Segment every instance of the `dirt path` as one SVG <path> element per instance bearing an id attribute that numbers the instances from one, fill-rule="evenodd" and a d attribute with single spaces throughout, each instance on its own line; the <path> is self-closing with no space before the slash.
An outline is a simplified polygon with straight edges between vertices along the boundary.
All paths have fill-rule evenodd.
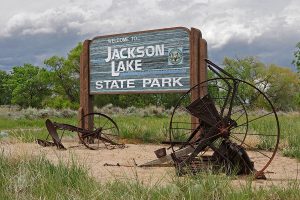
<path id="1" fill-rule="evenodd" d="M 149 184 L 166 183 L 170 182 L 175 175 L 175 169 L 172 167 L 152 167 L 146 168 L 134 167 L 134 163 L 141 164 L 156 158 L 153 151 L 164 146 L 162 145 L 140 145 L 128 144 L 126 148 L 109 150 L 104 148 L 96 151 L 86 149 L 84 146 L 80 146 L 75 142 L 63 143 L 69 149 L 64 151 L 55 149 L 57 147 L 47 147 L 45 148 L 33 143 L 20 143 L 10 144 L 0 143 L 0 150 L 4 152 L 4 154 L 15 157 L 16 156 L 30 156 L 43 155 L 47 157 L 51 162 L 56 163 L 60 161 L 69 162 L 73 160 L 87 167 L 91 175 L 101 182 L 105 182 L 115 179 L 133 180 L 137 179 Z M 281 185 L 295 179 L 300 180 L 300 164 L 297 160 L 284 157 L 278 154 L 266 171 L 267 180 L 255 180 L 256 186 L 275 185 Z M 234 183 L 243 184 L 247 178 L 243 177 L 233 181 Z M 115 166 L 104 166 L 105 163 L 112 164 L 116 164 L 132 166 L 133 167 Z M 255 156 L 255 153 L 249 152 L 250 157 Z M 259 165 L 261 163 L 254 163 Z"/>

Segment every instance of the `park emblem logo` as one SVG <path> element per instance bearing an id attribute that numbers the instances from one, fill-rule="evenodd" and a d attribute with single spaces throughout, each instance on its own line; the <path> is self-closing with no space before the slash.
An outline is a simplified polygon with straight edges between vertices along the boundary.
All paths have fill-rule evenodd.
<path id="1" fill-rule="evenodd" d="M 168 65 L 175 65 L 182 64 L 183 62 L 183 53 L 182 48 L 171 48 L 173 49 L 168 49 Z"/>

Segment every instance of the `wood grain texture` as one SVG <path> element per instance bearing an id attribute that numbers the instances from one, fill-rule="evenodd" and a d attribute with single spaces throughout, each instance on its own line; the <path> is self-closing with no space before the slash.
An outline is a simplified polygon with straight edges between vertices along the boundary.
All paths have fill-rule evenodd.
<path id="1" fill-rule="evenodd" d="M 191 79 L 191 83 L 190 87 L 192 88 L 193 87 L 199 83 L 199 65 L 200 61 L 199 59 L 200 51 L 200 47 L 199 42 L 201 37 L 201 33 L 200 30 L 193 28 L 191 30 L 191 73 L 190 75 Z M 200 95 L 200 91 L 196 90 L 192 90 L 191 97 L 191 101 L 193 101 L 197 99 Z M 192 129 L 196 129 L 197 126 L 199 121 L 198 118 L 191 116 Z"/>
<path id="2" fill-rule="evenodd" d="M 207 63 L 205 61 L 206 58 L 208 58 L 207 55 L 207 44 L 206 40 L 201 38 L 199 42 L 200 49 L 199 54 L 199 70 L 198 75 L 199 79 L 198 84 L 199 84 L 207 80 Z M 200 97 L 202 97 L 208 93 L 207 88 L 203 87 L 202 91 L 201 89 L 200 92 Z"/>
<path id="3" fill-rule="evenodd" d="M 94 38 L 90 45 L 90 94 L 103 94 L 112 93 L 116 94 L 131 93 L 141 93 L 174 92 L 187 91 L 190 87 L 190 52 L 189 31 L 185 28 L 174 28 L 170 29 L 164 29 L 156 31 L 152 31 L 140 32 L 99 37 Z M 116 70 L 120 61 L 124 62 L 138 59 L 141 60 L 141 70 L 120 72 L 118 76 L 112 76 L 112 62 L 105 61 L 108 57 L 108 48 L 121 50 L 123 48 L 131 48 L 155 46 L 156 45 L 164 45 L 164 51 L 163 55 L 151 56 L 146 56 L 139 58 L 123 58 L 112 60 L 116 63 L 114 64 Z M 174 85 L 171 86 L 166 84 L 165 87 L 148 87 L 143 84 L 144 79 L 149 79 L 153 80 L 155 78 L 161 80 L 168 77 L 177 78 L 181 77 L 180 82 L 184 86 Z M 135 88 L 120 87 L 119 83 L 118 87 L 104 87 L 100 89 L 96 87 L 96 81 L 113 81 L 116 80 L 133 80 Z M 168 55 L 170 51 L 175 48 L 176 48 L 182 51 L 182 62 L 175 64 L 170 63 Z M 128 51 L 123 52 L 124 57 L 128 57 Z"/>
<path id="4" fill-rule="evenodd" d="M 192 28 L 191 31 L 191 73 L 190 75 L 191 79 L 191 83 L 190 87 L 192 88 L 193 87 L 199 83 L 199 65 L 200 61 L 199 59 L 200 51 L 200 47 L 199 43 L 201 36 L 201 31 L 195 28 Z M 198 98 L 199 94 L 199 92 L 193 92 L 192 95 L 192 100 L 194 100 Z"/>
<path id="5" fill-rule="evenodd" d="M 89 40 L 85 40 L 83 44 L 83 49 L 80 58 L 80 108 L 83 110 L 79 110 L 79 116 L 82 116 L 87 114 L 93 112 L 92 97 L 89 93 L 89 46 L 91 41 Z M 80 123 L 79 126 L 83 128 L 87 128 L 91 130 L 93 126 L 93 121 L 89 119 L 85 121 Z"/>
<path id="6" fill-rule="evenodd" d="M 81 106 L 78 110 L 77 118 L 78 120 L 78 127 L 83 128 L 84 126 L 84 124 L 81 120 L 84 115 L 83 114 L 83 109 Z"/>

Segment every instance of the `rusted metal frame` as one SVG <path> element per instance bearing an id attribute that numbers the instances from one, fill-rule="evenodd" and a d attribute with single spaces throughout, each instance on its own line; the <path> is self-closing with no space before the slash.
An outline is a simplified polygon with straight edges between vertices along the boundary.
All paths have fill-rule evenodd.
<path id="1" fill-rule="evenodd" d="M 173 160 L 171 154 L 167 154 L 169 155 L 164 156 L 148 162 L 143 164 L 139 165 L 139 167 L 153 167 L 160 166 L 165 163 L 172 162 L 173 162 Z M 188 146 L 175 152 L 174 153 L 176 157 L 180 157 L 188 154 L 194 151 L 194 148 L 190 146 Z"/>
<path id="2" fill-rule="evenodd" d="M 194 138 L 194 137 L 196 134 L 201 128 L 201 127 L 199 124 L 196 129 L 193 130 L 193 131 L 186 142 L 184 142 L 180 148 L 182 148 L 187 145 L 192 143 L 189 142 Z"/>
<path id="3" fill-rule="evenodd" d="M 230 107 L 227 116 L 222 117 L 221 121 L 216 121 L 215 125 L 211 126 L 209 131 L 204 134 L 205 137 L 196 142 L 194 146 L 195 150 L 189 154 L 185 154 L 185 157 L 181 158 L 182 157 L 176 155 L 177 150 L 175 152 L 173 148 L 173 161 L 175 162 L 177 169 L 181 170 L 184 167 L 194 167 L 194 160 L 197 159 L 198 154 L 207 147 L 210 147 L 216 154 L 220 156 L 220 159 L 225 161 L 229 166 L 230 170 L 234 164 L 239 165 L 239 162 L 243 162 L 240 169 L 242 173 L 249 174 L 250 172 L 254 172 L 256 178 L 264 178 L 263 171 L 267 168 L 274 157 L 278 147 L 279 137 L 280 131 L 278 118 L 275 110 L 269 99 L 266 96 L 261 90 L 250 83 L 238 79 L 232 78 L 232 75 L 227 76 L 226 71 L 223 76 L 219 72 L 223 70 L 219 67 L 214 67 L 214 63 L 211 67 L 209 64 L 209 68 L 211 68 L 217 72 L 217 74 L 220 78 L 211 79 L 207 81 L 222 80 L 227 83 L 230 88 L 227 92 L 228 92 L 227 103 L 222 106 L 225 107 L 228 103 Z M 235 126 L 233 122 L 230 117 L 232 114 L 233 99 L 237 97 L 238 88 L 240 83 L 244 83 L 250 86 L 259 91 L 260 95 L 266 98 L 266 100 L 271 106 L 273 112 L 269 113 L 270 114 L 274 113 L 276 119 L 278 130 L 276 145 L 274 150 L 272 156 L 263 155 L 270 159 L 268 161 L 265 165 L 261 170 L 257 171 L 255 170 L 251 160 L 245 150 L 241 146 L 231 142 L 227 137 L 234 137 L 229 132 L 224 134 L 222 131 L 223 128 L 230 128 L 231 126 Z M 230 147 L 229 151 L 220 149 L 212 144 L 216 139 L 220 138 L 221 137 L 226 141 L 230 142 Z M 181 99 L 192 91 L 192 87 Z M 241 149 L 230 148 L 232 144 L 235 147 L 240 147 Z M 240 156 L 236 161 L 235 156 Z M 253 120 L 247 120 L 247 124 Z M 245 137 L 241 142 L 244 144 Z M 172 116 L 173 117 L 175 111 L 174 109 Z M 198 117 L 200 121 L 202 117 Z M 256 152 L 261 153 L 260 150 Z M 258 118 L 264 117 L 264 115 Z M 174 143 L 171 140 L 170 143 Z M 247 113 L 245 110 L 246 115 L 247 117 Z M 175 109 L 178 107 L 176 105 Z M 233 153 L 231 157 L 231 153 Z M 244 145 L 248 146 L 247 144 Z"/>
<path id="4" fill-rule="evenodd" d="M 224 74 L 230 78 L 234 78 L 233 76 L 217 65 L 208 59 L 205 59 L 206 63 L 210 64 L 208 66 L 208 68 L 218 75 L 220 78 L 224 78 L 224 76 L 222 76 L 219 72 L 223 73 Z"/>
<path id="5" fill-rule="evenodd" d="M 66 149 L 62 143 L 61 142 L 61 138 L 59 138 L 59 136 L 56 130 L 58 129 L 53 125 L 54 124 L 50 121 L 52 120 L 47 119 L 45 123 L 46 123 L 46 127 L 50 136 L 51 136 L 54 143 L 57 147 L 58 149 L 62 149 L 66 150 Z"/>
<path id="6" fill-rule="evenodd" d="M 228 162 L 231 163 L 232 166 L 234 166 L 232 162 L 222 153 L 224 152 L 219 152 L 221 151 L 212 144 L 214 143 L 210 143 L 209 146 L 210 148 L 224 159 Z"/>
<path id="7" fill-rule="evenodd" d="M 219 73 L 219 70 L 222 74 L 223 73 L 227 76 L 231 78 L 233 78 L 232 75 L 231 75 L 221 68 L 209 60 L 207 59 L 204 60 L 210 65 L 208 65 L 209 69 L 219 76 L 221 78 L 225 77 L 223 76 Z M 220 114 L 223 118 L 224 111 L 230 95 L 232 89 L 231 85 L 227 79 L 224 79 L 224 80 L 228 86 L 228 90 L 224 103 L 220 112 Z"/>
<path id="8" fill-rule="evenodd" d="M 209 64 L 208 66 L 210 69 L 211 70 L 221 78 L 223 78 L 223 76 L 218 72 L 220 72 L 226 75 L 227 77 L 232 78 L 233 82 L 233 88 L 227 79 L 224 79 L 224 80 L 228 86 L 228 91 L 225 100 L 224 104 L 222 107 L 221 112 L 221 116 L 223 116 L 225 107 L 228 102 L 230 96 L 231 94 L 229 110 L 227 114 L 227 117 L 231 116 L 231 114 L 233 102 L 234 97 L 236 96 L 238 84 L 238 81 L 233 78 L 233 76 L 220 67 L 209 60 L 207 59 L 204 60 Z M 232 91 L 232 96 L 231 93 L 231 89 Z"/>
<path id="9" fill-rule="evenodd" d="M 36 140 L 39 145 L 44 147 L 51 146 L 55 146 L 57 145 L 53 142 L 48 141 L 48 139 L 49 133 L 46 140 L 40 139 L 38 139 Z"/>
<path id="10" fill-rule="evenodd" d="M 97 139 L 102 140 L 105 142 L 110 143 L 113 145 L 119 145 L 119 144 L 112 141 L 101 136 L 102 135 L 101 131 L 100 133 L 101 129 L 98 129 L 94 131 L 92 131 L 81 128 L 71 125 L 67 124 L 63 124 L 55 122 L 53 122 L 54 127 L 61 130 L 66 130 L 74 132 L 78 132 L 82 133 L 85 137 L 93 136 L 97 135 L 98 136 Z"/>
<path id="11" fill-rule="evenodd" d="M 65 131 L 66 130 L 73 132 L 77 132 L 82 134 L 82 135 L 78 137 L 89 137 L 93 138 L 96 136 L 97 139 L 109 143 L 113 145 L 122 145 L 124 144 L 119 144 L 111 140 L 101 136 L 102 135 L 101 130 L 101 128 L 96 129 L 98 130 L 92 131 L 78 127 L 72 125 L 54 122 L 52 122 L 48 119 L 47 118 L 46 123 L 47 129 L 54 142 L 52 145 L 52 143 L 45 140 L 42 140 L 38 139 L 37 142 L 42 146 L 56 146 L 60 149 L 66 149 L 61 142 L 62 137 L 61 135 L 61 138 L 58 138 L 57 129 Z"/>
<path id="12" fill-rule="evenodd" d="M 178 164 L 179 167 L 183 167 L 190 164 L 195 157 L 203 150 L 221 136 L 219 135 L 221 134 L 213 134 L 216 130 L 217 129 L 216 126 L 215 126 L 210 129 L 211 130 L 207 133 L 207 137 L 202 138 L 197 145 L 197 147 L 195 149 L 186 159 L 179 163 Z M 214 135 L 211 135 L 212 134 Z"/>
<path id="13" fill-rule="evenodd" d="M 72 125 L 66 124 L 61 123 L 53 122 L 54 127 L 61 130 L 67 130 L 73 132 L 79 132 L 85 134 L 92 134 L 95 133 L 88 130 L 78 127 Z"/>

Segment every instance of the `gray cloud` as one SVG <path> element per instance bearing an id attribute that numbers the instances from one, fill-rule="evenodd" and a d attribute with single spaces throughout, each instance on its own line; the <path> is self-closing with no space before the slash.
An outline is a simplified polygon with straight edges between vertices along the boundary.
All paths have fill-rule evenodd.
<path id="1" fill-rule="evenodd" d="M 19 2 L 20 6 L 14 6 L 14 10 L 2 12 L 5 20 L 0 22 L 3 27 L 0 31 L 0 69 L 7 69 L 11 66 L 18 65 L 28 62 L 36 64 L 41 64 L 44 58 L 54 55 L 64 55 L 80 41 L 99 35 L 176 26 L 196 27 L 200 29 L 204 38 L 208 41 L 210 57 L 220 62 L 224 56 L 247 56 L 251 55 L 259 57 L 262 61 L 275 63 L 291 67 L 292 54 L 295 45 L 300 39 L 300 3 L 296 0 L 288 0 L 284 1 L 278 0 L 255 1 L 219 0 L 212 1 L 204 0 L 192 0 L 188 1 L 180 0 L 129 0 L 125 1 L 121 0 L 104 1 L 94 0 L 87 3 L 82 0 L 47 0 L 37 4 L 25 4 L 18 0 L 11 0 L 8 4 Z"/>
<path id="2" fill-rule="evenodd" d="M 63 34 L 49 34 L 45 35 L 35 35 L 35 38 L 30 35 L 20 36 L 16 38 L 11 37 L 5 39 L 0 39 L 0 47 L 6 47 L 4 51 L 0 51 L 0 65 L 1 69 L 7 70 L 14 66 L 19 66 L 25 63 L 30 63 L 36 65 L 41 65 L 44 59 L 54 55 L 65 56 L 68 51 L 75 46 L 77 41 L 81 41 L 83 39 L 77 36 L 79 35 Z"/>

